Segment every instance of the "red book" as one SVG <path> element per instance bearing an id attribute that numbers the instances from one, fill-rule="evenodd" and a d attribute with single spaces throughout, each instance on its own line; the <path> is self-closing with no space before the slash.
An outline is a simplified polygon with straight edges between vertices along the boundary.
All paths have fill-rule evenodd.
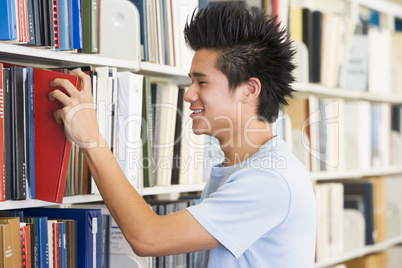
<path id="1" fill-rule="evenodd" d="M 62 203 L 70 157 L 72 145 L 65 135 L 64 126 L 56 123 L 53 115 L 55 111 L 63 107 L 61 103 L 57 101 L 50 102 L 47 95 L 56 88 L 50 86 L 50 82 L 57 78 L 67 79 L 77 88 L 79 84 L 79 80 L 78 76 L 40 69 L 34 69 L 34 105 L 35 125 L 34 129 L 35 137 L 35 179 L 36 199 L 58 203 Z M 61 87 L 57 89 L 66 92 Z"/>
<path id="2" fill-rule="evenodd" d="M 30 230 L 30 226 L 29 224 L 25 224 L 22 226 L 20 226 L 20 231 L 21 251 L 21 260 L 22 268 L 31 268 L 31 244 L 30 237 L 31 235 Z"/>
<path id="3" fill-rule="evenodd" d="M 53 226 L 53 256 L 54 260 L 53 262 L 54 268 L 57 268 L 62 267 L 62 255 L 61 248 L 62 240 L 61 242 L 62 237 L 61 230 L 61 223 L 57 222 L 56 222 L 52 224 Z"/>
<path id="4" fill-rule="evenodd" d="M 26 268 L 30 268 L 32 267 L 31 258 L 31 229 L 30 224 L 28 224 L 24 227 L 25 235 L 25 255 L 26 257 L 25 261 L 26 265 Z"/>

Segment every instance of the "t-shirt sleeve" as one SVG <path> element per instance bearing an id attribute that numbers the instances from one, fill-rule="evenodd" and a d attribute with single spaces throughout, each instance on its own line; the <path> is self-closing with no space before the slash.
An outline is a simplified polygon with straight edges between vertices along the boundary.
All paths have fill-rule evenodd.
<path id="1" fill-rule="evenodd" d="M 282 175 L 274 171 L 273 170 L 242 170 L 232 175 L 217 191 L 213 193 L 199 204 L 188 208 L 188 210 L 199 223 L 213 236 L 237 258 L 258 239 L 265 234 L 269 232 L 274 232 L 277 227 L 285 220 L 289 212 L 291 199 L 289 187 Z"/>

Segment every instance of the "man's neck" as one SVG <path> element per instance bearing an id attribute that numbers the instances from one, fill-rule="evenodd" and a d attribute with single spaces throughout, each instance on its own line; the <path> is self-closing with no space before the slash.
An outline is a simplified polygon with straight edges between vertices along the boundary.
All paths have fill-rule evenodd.
<path id="1" fill-rule="evenodd" d="M 273 136 L 270 125 L 269 123 L 260 121 L 257 123 L 255 123 L 247 127 L 247 131 L 244 131 L 244 128 L 236 133 L 232 137 L 225 139 L 220 139 L 221 148 L 225 156 L 225 160 L 223 166 L 230 166 L 235 165 L 244 161 L 250 157 L 258 151 L 265 143 L 273 138 Z"/>

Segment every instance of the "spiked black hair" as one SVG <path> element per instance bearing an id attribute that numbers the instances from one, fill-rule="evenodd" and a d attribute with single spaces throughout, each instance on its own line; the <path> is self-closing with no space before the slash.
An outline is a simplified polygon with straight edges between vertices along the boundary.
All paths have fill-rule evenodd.
<path id="1" fill-rule="evenodd" d="M 185 39 L 188 46 L 195 51 L 204 48 L 220 52 L 215 66 L 227 76 L 231 90 L 235 90 L 240 85 L 246 82 L 252 77 L 257 77 L 260 81 L 262 86 L 257 113 L 262 121 L 274 122 L 278 115 L 280 105 L 288 105 L 287 98 L 292 96 L 293 90 L 290 85 L 294 80 L 292 72 L 295 67 L 291 60 L 295 52 L 292 48 L 290 38 L 277 22 L 277 17 L 268 18 L 263 10 L 255 7 L 247 8 L 244 4 L 237 2 L 228 2 L 224 4 L 210 5 L 192 14 L 191 20 L 186 25 L 184 31 Z"/>

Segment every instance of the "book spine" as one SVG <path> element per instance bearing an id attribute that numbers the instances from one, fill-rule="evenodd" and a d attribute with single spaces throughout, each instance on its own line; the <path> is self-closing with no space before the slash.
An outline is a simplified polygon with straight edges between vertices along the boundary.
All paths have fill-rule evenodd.
<path id="1" fill-rule="evenodd" d="M 5 19 L 4 20 L 5 23 L 0 24 L 0 40 L 16 40 L 17 38 L 17 21 L 15 9 L 16 9 L 15 3 L 17 2 L 13 1 L 1 1 L 0 4 L 0 16 Z"/>
<path id="2" fill-rule="evenodd" d="M 53 223 L 53 261 L 54 268 L 59 268 L 59 261 L 60 257 L 59 253 L 60 249 L 59 244 L 59 236 L 58 223 Z"/>
<path id="3" fill-rule="evenodd" d="M 23 89 L 23 116 L 24 130 L 23 134 L 24 140 L 24 153 L 25 171 L 26 199 L 31 198 L 31 187 L 32 189 L 31 180 L 31 136 L 30 129 L 31 121 L 30 123 L 31 118 L 30 113 L 30 92 L 33 81 L 30 73 L 34 70 L 31 68 L 24 68 L 24 73 L 25 81 Z"/>
<path id="4" fill-rule="evenodd" d="M 27 0 L 27 7 L 28 23 L 29 35 L 29 39 L 28 44 L 32 45 L 36 45 L 35 32 L 35 22 L 33 4 L 33 0 Z"/>
<path id="5" fill-rule="evenodd" d="M 68 7 L 68 1 L 66 0 L 58 0 L 59 23 L 59 39 L 60 45 L 59 49 L 63 50 L 67 50 L 70 49 L 69 32 L 69 28 Z"/>
<path id="6" fill-rule="evenodd" d="M 0 201 L 5 201 L 5 173 L 4 152 L 4 122 L 4 101 L 3 94 L 4 90 L 3 75 L 3 66 L 0 62 Z"/>
<path id="7" fill-rule="evenodd" d="M 144 92 L 143 93 L 143 107 L 142 114 L 144 121 L 145 125 L 142 129 L 145 131 L 144 136 L 146 139 L 143 143 L 143 162 L 144 170 L 143 174 L 144 178 L 144 187 L 154 187 L 154 172 L 155 170 L 153 158 L 153 120 L 151 86 L 150 77 L 146 76 L 145 75 L 143 83 L 144 83 L 143 87 Z"/>
<path id="8" fill-rule="evenodd" d="M 12 143 L 12 118 L 11 120 L 12 113 L 11 90 L 11 79 L 10 68 L 3 68 L 3 98 L 4 118 L 4 122 L 3 129 L 4 135 L 3 139 L 4 143 L 4 165 L 5 171 L 4 169 L 5 183 L 4 181 L 5 187 L 5 199 L 10 201 L 12 190 L 12 179 L 13 173 L 12 166 L 13 168 Z"/>
<path id="9" fill-rule="evenodd" d="M 34 70 L 33 68 L 29 68 L 29 96 L 27 97 L 29 100 L 29 127 L 28 125 L 30 135 L 29 140 L 30 151 L 28 152 L 30 153 L 29 160 L 30 160 L 29 165 L 30 186 L 31 198 L 34 199 L 36 198 L 35 175 L 35 146 L 34 139 L 35 141 L 34 132 L 34 87 L 33 82 L 34 78 Z"/>
<path id="10" fill-rule="evenodd" d="M 25 83 L 24 79 L 23 68 L 19 67 L 11 67 L 12 79 L 12 92 L 13 114 L 12 118 L 13 124 L 12 129 L 13 135 L 14 162 L 13 166 L 14 170 L 12 188 L 12 200 L 22 200 L 26 199 L 26 166 L 24 154 L 24 101 L 23 88 Z"/>
<path id="11" fill-rule="evenodd" d="M 47 5 L 47 1 L 43 0 L 38 2 L 42 4 L 41 7 L 41 20 L 40 25 L 42 26 L 41 31 L 41 44 L 45 46 L 50 46 L 49 33 L 49 13 Z"/>
<path id="12" fill-rule="evenodd" d="M 61 230 L 61 261 L 62 265 L 61 266 L 62 268 L 66 268 L 67 266 L 67 260 L 66 243 L 66 229 L 65 222 L 60 222 Z"/>
<path id="13" fill-rule="evenodd" d="M 34 33 L 35 45 L 41 45 L 41 28 L 40 23 L 39 6 L 40 8 L 39 0 L 30 0 L 32 3 L 33 15 Z"/>
<path id="14" fill-rule="evenodd" d="M 82 14 L 83 22 L 82 20 L 83 26 L 83 53 L 98 53 L 97 42 L 97 30 L 98 26 L 97 20 L 98 22 L 97 15 L 97 0 L 88 0 L 83 2 L 83 16 Z"/>
<path id="15" fill-rule="evenodd" d="M 60 44 L 59 27 L 59 17 L 58 4 L 58 0 L 53 0 L 53 3 L 54 19 L 53 23 L 54 27 L 54 36 L 55 36 L 54 40 L 55 44 L 55 48 L 58 49 L 60 48 Z"/>
<path id="16" fill-rule="evenodd" d="M 47 221 L 47 217 L 39 217 L 38 220 L 38 224 L 37 228 L 38 228 L 37 234 L 38 238 L 38 263 L 40 268 L 43 267 L 48 267 L 49 265 L 49 257 L 48 242 Z"/>
<path id="17" fill-rule="evenodd" d="M 73 44 L 72 48 L 75 49 L 82 49 L 83 47 L 82 25 L 81 8 L 81 0 L 72 0 L 72 7 L 73 27 Z"/>

